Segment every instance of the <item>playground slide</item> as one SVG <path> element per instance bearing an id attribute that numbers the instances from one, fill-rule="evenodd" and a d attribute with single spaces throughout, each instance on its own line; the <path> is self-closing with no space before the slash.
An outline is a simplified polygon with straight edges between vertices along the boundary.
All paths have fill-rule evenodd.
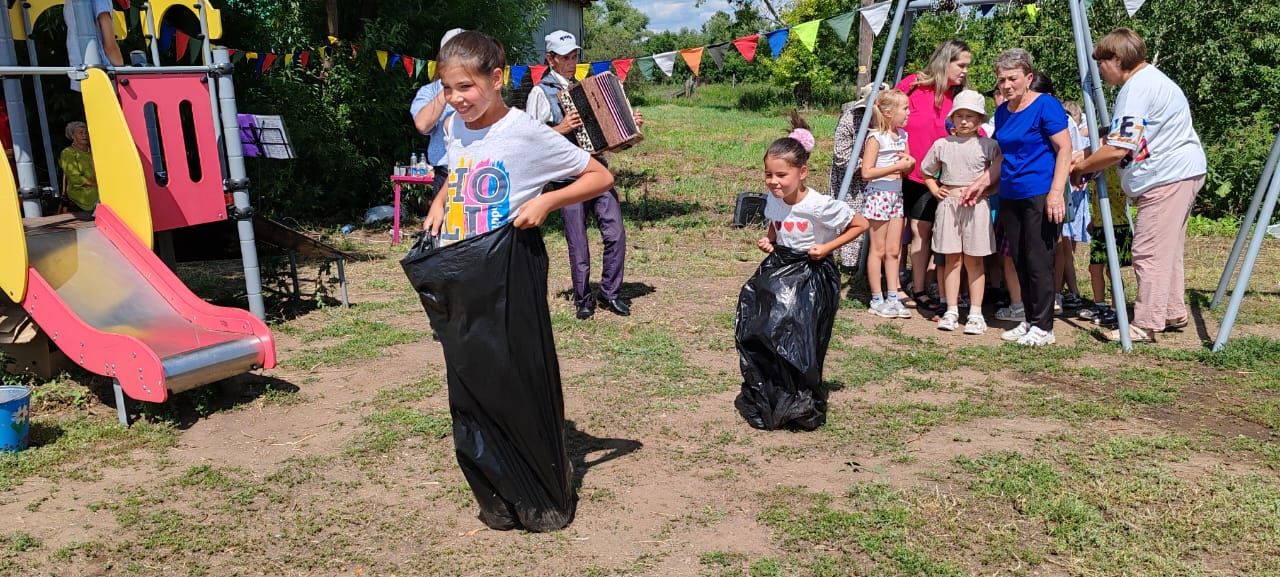
<path id="1" fill-rule="evenodd" d="M 264 323 L 243 310 L 213 306 L 193 294 L 129 229 L 107 206 L 99 206 L 94 220 L 63 216 L 24 220 L 29 259 L 28 292 L 21 305 L 47 335 L 69 358 L 91 372 L 117 379 L 129 398 L 162 403 L 170 392 L 178 392 L 255 369 L 275 366 L 274 340 Z"/>

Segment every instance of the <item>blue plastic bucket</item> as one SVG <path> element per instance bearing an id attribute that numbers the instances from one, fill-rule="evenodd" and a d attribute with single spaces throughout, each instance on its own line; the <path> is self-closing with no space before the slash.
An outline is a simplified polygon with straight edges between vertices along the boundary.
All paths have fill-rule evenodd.
<path id="1" fill-rule="evenodd" d="M 31 389 L 23 386 L 0 386 L 0 451 L 20 451 L 27 448 L 30 425 L 30 403 Z"/>

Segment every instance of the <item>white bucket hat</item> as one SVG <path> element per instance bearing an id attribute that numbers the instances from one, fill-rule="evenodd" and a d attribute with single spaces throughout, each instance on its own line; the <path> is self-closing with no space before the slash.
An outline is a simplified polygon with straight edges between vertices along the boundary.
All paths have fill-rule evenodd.
<path id="1" fill-rule="evenodd" d="M 986 100 L 984 96 L 978 92 L 973 90 L 964 90 L 955 97 L 953 103 L 952 114 L 959 110 L 968 110 L 976 113 L 980 115 L 985 119 L 987 117 L 986 106 Z"/>

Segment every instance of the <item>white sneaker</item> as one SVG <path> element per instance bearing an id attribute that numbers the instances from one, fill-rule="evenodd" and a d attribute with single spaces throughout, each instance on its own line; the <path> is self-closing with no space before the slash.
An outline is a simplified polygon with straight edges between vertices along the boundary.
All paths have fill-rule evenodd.
<path id="1" fill-rule="evenodd" d="M 883 300 L 877 303 L 873 302 L 868 309 L 871 314 L 885 318 L 896 318 L 896 312 L 892 311 L 892 306 L 888 300 Z"/>
<path id="2" fill-rule="evenodd" d="M 938 320 L 937 329 L 945 331 L 953 331 L 958 327 L 959 316 L 958 312 L 952 311 L 947 311 L 939 321 Z"/>
<path id="3" fill-rule="evenodd" d="M 1018 342 L 1029 333 L 1032 328 L 1030 324 L 1024 321 L 1013 329 L 1006 331 L 1001 335 L 1001 339 L 1005 341 Z"/>
<path id="4" fill-rule="evenodd" d="M 1025 308 L 1023 304 L 1015 304 L 1008 307 L 1001 308 L 996 311 L 995 316 L 997 320 L 1006 321 L 1024 321 L 1026 317 L 1025 312 Z"/>
<path id="5" fill-rule="evenodd" d="M 983 334 L 987 331 L 988 327 L 985 321 L 985 318 L 979 315 L 970 314 L 964 328 L 964 334 L 971 335 L 979 335 Z"/>
<path id="6" fill-rule="evenodd" d="M 1055 335 L 1051 332 L 1043 330 L 1037 327 L 1033 327 L 1021 338 L 1016 343 L 1020 345 L 1036 347 L 1054 344 L 1057 341 Z"/>
<path id="7" fill-rule="evenodd" d="M 897 318 L 909 319 L 912 316 L 910 312 L 900 300 L 894 299 L 896 300 L 889 301 Z"/>

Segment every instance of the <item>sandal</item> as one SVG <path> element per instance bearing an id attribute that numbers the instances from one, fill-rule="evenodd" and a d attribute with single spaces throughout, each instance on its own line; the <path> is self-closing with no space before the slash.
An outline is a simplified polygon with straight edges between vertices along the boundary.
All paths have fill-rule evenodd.
<path id="1" fill-rule="evenodd" d="M 1165 331 L 1176 330 L 1180 330 L 1186 328 L 1189 324 L 1189 317 L 1186 315 L 1175 319 L 1168 319 L 1166 322 Z"/>
<path id="2" fill-rule="evenodd" d="M 1130 333 L 1131 341 L 1137 343 L 1155 343 L 1154 334 L 1135 326 L 1130 325 L 1129 329 Z M 1110 342 L 1120 342 L 1121 340 L 1119 329 L 1114 329 L 1104 334 L 1104 338 Z"/>

